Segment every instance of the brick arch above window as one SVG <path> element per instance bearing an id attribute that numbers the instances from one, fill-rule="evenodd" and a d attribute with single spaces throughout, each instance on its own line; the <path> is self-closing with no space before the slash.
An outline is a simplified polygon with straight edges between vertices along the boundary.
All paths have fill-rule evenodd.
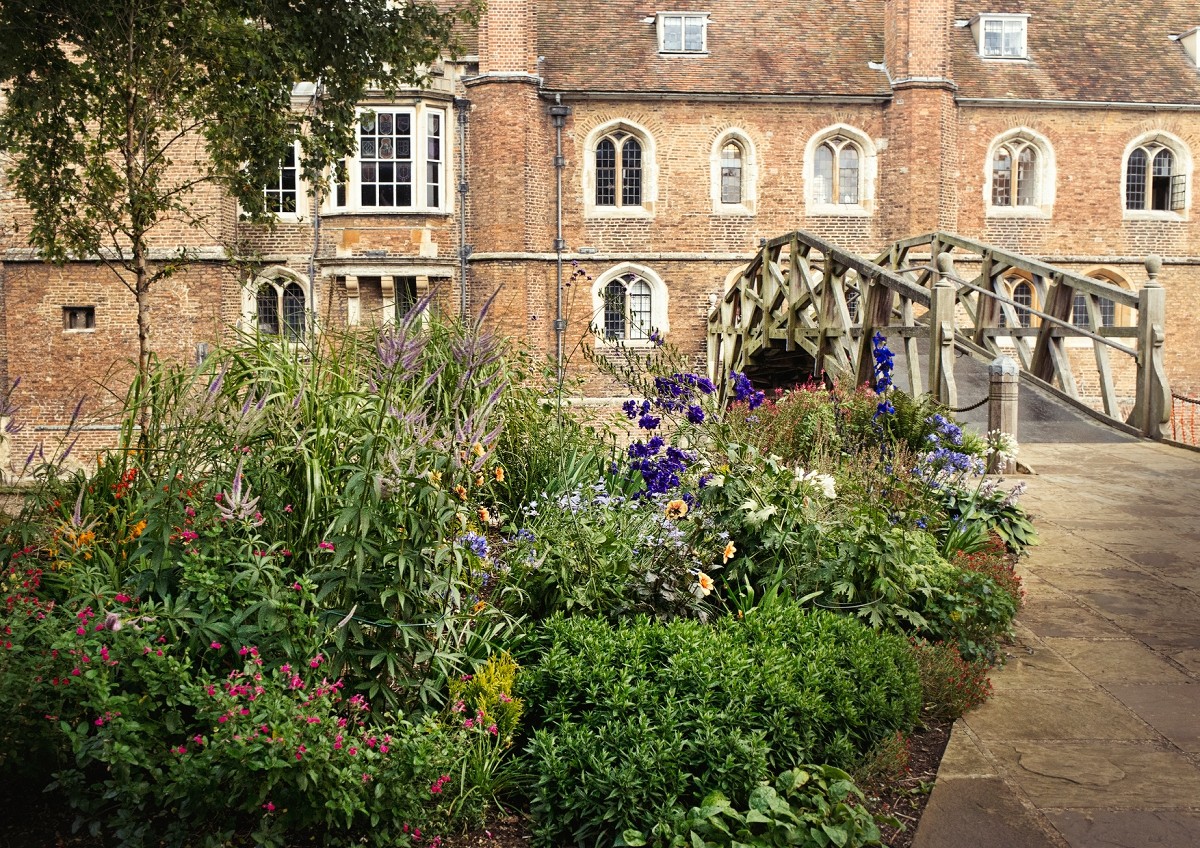
<path id="1" fill-rule="evenodd" d="M 759 165 L 755 146 L 746 132 L 730 128 L 715 136 L 710 153 L 710 191 L 713 215 L 752 215 L 756 213 Z"/>
<path id="2" fill-rule="evenodd" d="M 583 196 L 585 217 L 652 217 L 657 199 L 658 168 L 655 139 L 648 130 L 628 120 L 619 119 L 603 123 L 589 132 L 584 141 Z"/>
<path id="3" fill-rule="evenodd" d="M 869 134 L 845 124 L 836 124 L 824 128 L 813 134 L 806 147 L 804 159 L 804 192 L 807 216 L 868 216 L 875 212 L 875 190 L 878 170 L 877 149 Z"/>
<path id="4" fill-rule="evenodd" d="M 983 188 L 985 214 L 990 217 L 1023 217 L 1046 218 L 1051 217 L 1056 193 L 1056 159 L 1053 146 L 1044 135 L 1028 127 L 1019 127 L 1005 132 L 995 137 L 988 148 L 984 165 L 984 183 Z"/>
<path id="5" fill-rule="evenodd" d="M 1121 175 L 1121 199 L 1124 217 L 1128 219 L 1150 219 L 1173 220 L 1186 219 L 1190 204 L 1193 161 L 1189 146 L 1176 136 L 1164 131 L 1150 131 L 1131 140 L 1124 152 Z"/>

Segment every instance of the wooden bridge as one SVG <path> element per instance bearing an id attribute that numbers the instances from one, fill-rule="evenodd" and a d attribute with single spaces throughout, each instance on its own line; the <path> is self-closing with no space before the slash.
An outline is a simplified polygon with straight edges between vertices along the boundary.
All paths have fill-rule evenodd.
<path id="1" fill-rule="evenodd" d="M 1018 362 L 1021 378 L 1109 425 L 1150 438 L 1163 438 L 1172 399 L 1164 368 L 1165 291 L 1156 280 L 1162 261 L 1153 255 L 1146 259 L 1147 280 L 1136 294 L 1103 279 L 1088 277 L 973 240 L 941 232 L 904 239 L 873 260 L 842 250 L 807 232 L 798 231 L 767 241 L 708 315 L 708 365 L 723 399 L 728 395 L 730 371 L 745 371 L 758 381 L 781 386 L 820 376 L 864 382 L 873 379 L 872 335 L 882 332 L 903 361 L 903 372 L 914 395 L 928 390 L 950 409 L 959 405 L 954 365 L 957 351 L 985 362 L 1006 354 Z M 1025 280 L 1045 293 L 1041 310 L 1014 298 L 1013 280 Z"/>

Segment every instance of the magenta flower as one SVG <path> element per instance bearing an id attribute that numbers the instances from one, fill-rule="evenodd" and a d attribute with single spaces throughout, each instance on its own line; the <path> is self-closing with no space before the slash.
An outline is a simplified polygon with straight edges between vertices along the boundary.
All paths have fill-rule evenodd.
<path id="1" fill-rule="evenodd" d="M 261 806 L 269 812 L 273 812 L 275 809 L 275 805 L 269 801 Z"/>
<path id="2" fill-rule="evenodd" d="M 322 540 L 318 546 L 320 550 L 329 551 L 334 551 L 335 547 L 332 543 Z"/>
<path id="3" fill-rule="evenodd" d="M 210 649 L 218 650 L 222 648 L 222 644 L 214 640 L 210 645 Z"/>

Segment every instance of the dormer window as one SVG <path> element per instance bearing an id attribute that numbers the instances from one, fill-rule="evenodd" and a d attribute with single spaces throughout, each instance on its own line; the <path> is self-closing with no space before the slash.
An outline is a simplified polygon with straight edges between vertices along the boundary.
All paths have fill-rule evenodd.
<path id="1" fill-rule="evenodd" d="M 692 13 L 657 13 L 657 27 L 660 53 L 707 53 L 707 41 L 706 34 L 708 17 L 707 13 L 698 14 Z"/>
<path id="2" fill-rule="evenodd" d="M 1178 36 L 1172 37 L 1180 41 L 1193 64 L 1200 68 L 1200 27 L 1196 27 Z"/>
<path id="3" fill-rule="evenodd" d="M 976 40 L 981 57 L 991 59 L 1027 59 L 1027 36 L 1028 14 L 986 14 L 979 16 L 971 22 L 971 29 Z"/>

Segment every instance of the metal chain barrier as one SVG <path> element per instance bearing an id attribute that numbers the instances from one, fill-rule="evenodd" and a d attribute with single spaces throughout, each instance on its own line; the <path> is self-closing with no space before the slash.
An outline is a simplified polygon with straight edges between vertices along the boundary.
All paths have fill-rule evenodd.
<path id="1" fill-rule="evenodd" d="M 947 410 L 953 413 L 962 413 L 972 411 L 979 408 L 985 404 L 990 400 L 990 396 L 984 396 L 982 400 L 972 405 L 960 408 L 952 408 Z"/>

